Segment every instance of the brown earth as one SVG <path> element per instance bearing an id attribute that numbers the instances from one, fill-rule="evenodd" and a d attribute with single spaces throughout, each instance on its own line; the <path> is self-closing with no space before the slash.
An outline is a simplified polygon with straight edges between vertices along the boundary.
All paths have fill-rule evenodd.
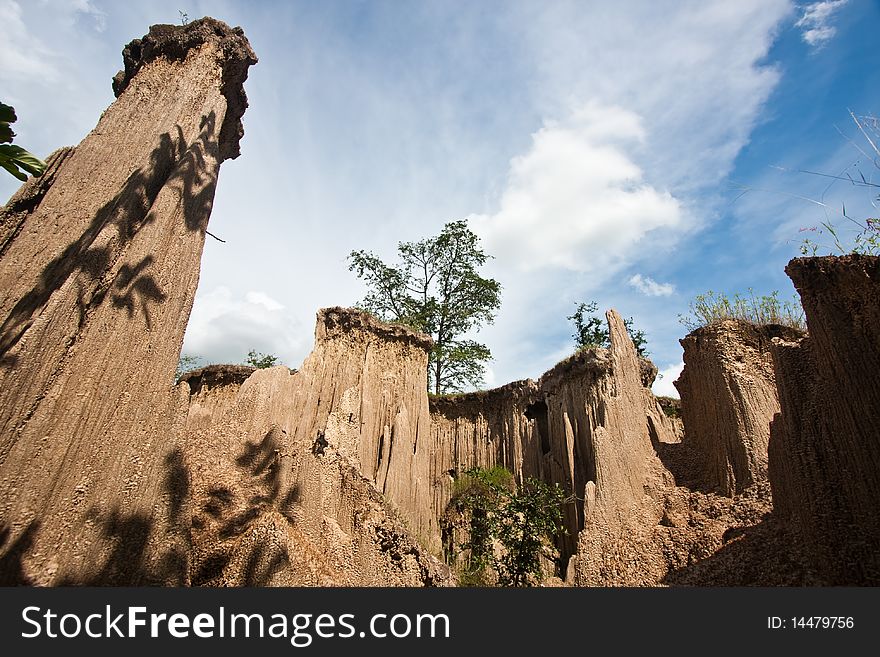
<path id="1" fill-rule="evenodd" d="M 173 375 L 198 281 L 200 259 L 221 161 L 237 156 L 241 114 L 247 106 L 242 85 L 256 58 L 241 31 L 209 18 L 182 27 L 154 26 L 138 47 L 130 43 L 116 101 L 104 112 L 96 128 L 74 149 L 62 149 L 51 156 L 48 174 L 23 185 L 0 214 L 0 582 L 6 584 L 184 584 L 188 582 L 189 538 L 189 476 L 183 458 L 183 429 L 187 406 L 186 389 L 173 387 Z"/>
<path id="2" fill-rule="evenodd" d="M 577 548 L 578 534 L 584 527 L 584 492 L 588 483 L 610 471 L 612 465 L 601 460 L 599 443 L 605 439 L 608 430 L 614 432 L 615 448 L 632 458 L 633 474 L 629 466 L 618 476 L 641 478 L 640 461 L 651 452 L 651 433 L 659 440 L 674 441 L 674 429 L 645 387 L 645 361 L 637 357 L 631 340 L 625 332 L 613 336 L 617 341 L 610 350 L 598 348 L 579 351 L 544 374 L 537 382 L 530 380 L 515 382 L 495 390 L 431 399 L 433 454 L 431 471 L 435 482 L 434 512 L 442 516 L 451 498 L 454 478 L 468 467 L 504 466 L 513 473 L 517 482 L 533 477 L 551 484 L 560 484 L 570 499 L 565 509 L 565 535 L 559 542 L 561 573 Z M 616 312 L 610 311 L 608 324 L 622 325 Z M 603 478 L 603 489 L 618 485 Z M 622 343 L 630 346 L 624 359 Z M 616 399 L 624 389 L 627 394 L 626 399 Z"/>
<path id="3" fill-rule="evenodd" d="M 186 421 L 186 431 L 189 432 L 210 427 L 232 406 L 243 383 L 255 371 L 254 367 L 239 365 L 210 365 L 186 373 L 180 377 L 180 382 L 188 385 L 190 394 L 188 411 Z"/>
<path id="4" fill-rule="evenodd" d="M 777 325 L 756 326 L 740 320 L 727 320 L 694 330 L 680 341 L 684 349 L 684 368 L 675 385 L 680 394 L 684 434 L 683 443 L 691 450 L 696 461 L 693 473 L 699 473 L 703 479 L 688 482 L 696 487 L 730 497 L 767 478 L 767 445 L 769 438 L 769 424 L 779 407 L 770 345 L 773 338 L 795 339 L 801 335 L 796 330 Z"/>
<path id="5" fill-rule="evenodd" d="M 878 403 L 880 360 L 880 266 L 876 257 L 794 259 L 787 269 L 802 296 L 811 336 L 805 339 L 784 329 L 727 323 L 694 332 L 683 340 L 686 366 L 678 385 L 686 436 L 648 390 L 657 368 L 639 357 L 617 312 L 607 313 L 611 347 L 578 352 L 540 377 L 481 392 L 428 400 L 426 369 L 430 338 L 349 309 L 332 308 L 319 311 L 313 351 L 299 370 L 213 366 L 190 373 L 175 387 L 172 378 L 198 281 L 199 264 L 221 161 L 238 156 L 246 99 L 242 85 L 255 58 L 241 30 L 207 18 L 181 26 L 156 26 L 124 49 L 125 68 L 113 81 L 118 98 L 82 144 L 52 154 L 46 174 L 23 185 L 0 215 L 0 584 L 331 585 L 451 585 L 456 579 L 439 559 L 445 541 L 440 523 L 458 476 L 467 467 L 504 465 L 520 483 L 530 476 L 562 486 L 568 496 L 556 573 L 575 585 L 694 585 L 877 584 L 880 578 Z M 774 509 L 765 480 L 768 450 Z"/>
<path id="6" fill-rule="evenodd" d="M 639 361 L 616 313 L 608 313 L 613 347 L 579 352 L 546 373 L 538 382 L 526 380 L 489 391 L 431 399 L 436 509 L 444 509 L 452 492 L 454 478 L 466 467 L 504 465 L 519 482 L 530 476 L 561 485 L 570 496 L 566 517 L 567 536 L 560 543 L 559 571 L 570 584 L 607 586 L 708 585 L 804 585 L 818 581 L 772 512 L 769 485 L 761 481 L 729 497 L 697 490 L 705 462 L 688 444 L 680 442 L 680 429 L 645 388 Z M 453 513 L 447 542 L 462 542 L 467 529 Z"/>
<path id="7" fill-rule="evenodd" d="M 255 372 L 243 383 L 232 405 L 208 428 L 197 428 L 187 436 L 187 460 L 192 466 L 193 496 L 192 583 L 214 585 L 445 585 L 453 582 L 446 567 L 430 553 L 439 553 L 438 519 L 429 515 L 431 492 L 427 475 L 429 424 L 426 387 L 428 338 L 404 328 L 381 323 L 358 311 L 334 308 L 319 312 L 313 351 L 296 374 L 281 366 Z"/>
<path id="8" fill-rule="evenodd" d="M 770 445 L 770 479 L 776 513 L 787 524 L 795 540 L 804 548 L 811 565 L 829 585 L 880 585 L 880 432 L 880 257 L 855 255 L 843 257 L 804 258 L 791 260 L 786 269 L 801 296 L 808 327 L 808 337 L 795 341 L 774 340 L 773 351 L 781 409 L 772 423 Z"/>

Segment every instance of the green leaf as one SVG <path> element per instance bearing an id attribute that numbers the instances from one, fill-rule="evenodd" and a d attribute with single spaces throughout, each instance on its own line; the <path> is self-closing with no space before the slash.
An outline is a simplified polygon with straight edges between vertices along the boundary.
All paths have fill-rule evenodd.
<path id="1" fill-rule="evenodd" d="M 24 149 L 18 146 L 10 144 L 0 144 L 0 160 L 10 162 L 36 177 L 40 176 L 46 169 L 46 163 Z"/>
<path id="2" fill-rule="evenodd" d="M 483 324 L 492 322 L 500 305 L 500 285 L 497 281 L 480 276 L 479 269 L 489 257 L 481 250 L 478 236 L 468 229 L 465 219 L 447 223 L 439 235 L 414 242 L 400 242 L 398 246 L 399 264 L 387 264 L 369 251 L 352 251 L 349 256 L 349 269 L 366 283 L 369 292 L 357 305 L 385 321 L 402 323 L 431 336 L 436 344 L 429 354 L 428 373 L 428 388 L 437 393 L 460 391 L 469 385 L 480 386 L 486 368 L 480 363 L 491 357 L 486 347 L 459 338 Z"/>
<path id="3" fill-rule="evenodd" d="M 27 181 L 27 175 L 19 170 L 16 165 L 12 162 L 6 159 L 0 154 L 0 165 L 18 179 L 22 181 Z"/>

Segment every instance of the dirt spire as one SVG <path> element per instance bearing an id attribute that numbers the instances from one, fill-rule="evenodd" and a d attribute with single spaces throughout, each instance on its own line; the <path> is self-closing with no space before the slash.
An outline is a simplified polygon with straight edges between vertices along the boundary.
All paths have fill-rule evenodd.
<path id="1" fill-rule="evenodd" d="M 154 25 L 146 36 L 129 44 L 124 52 L 125 70 L 113 80 L 118 99 L 104 112 L 96 128 L 74 149 L 65 149 L 52 159 L 52 175 L 25 183 L 0 214 L 0 534 L 0 584 L 182 584 L 187 582 L 189 551 L 188 470 L 183 460 L 182 435 L 188 392 L 173 386 L 174 373 L 198 281 L 200 261 L 221 161 L 238 156 L 242 115 L 247 105 L 242 83 L 256 58 L 241 30 L 207 17 L 184 26 Z"/>

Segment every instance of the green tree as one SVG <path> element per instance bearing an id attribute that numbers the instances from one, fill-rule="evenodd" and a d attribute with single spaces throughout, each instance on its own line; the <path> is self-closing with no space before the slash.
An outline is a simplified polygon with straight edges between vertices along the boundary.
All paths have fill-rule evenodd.
<path id="1" fill-rule="evenodd" d="M 541 557 L 555 558 L 553 540 L 563 532 L 562 506 L 565 500 L 564 492 L 558 484 L 552 486 L 531 477 L 519 488 L 515 486 L 512 473 L 498 466 L 490 469 L 474 468 L 464 471 L 457 481 L 449 506 L 469 515 L 468 537 L 459 547 L 468 553 L 461 580 L 465 583 L 483 583 L 487 569 L 493 569 L 501 586 L 530 586 L 542 580 Z"/>
<path id="2" fill-rule="evenodd" d="M 575 331 L 572 336 L 578 349 L 582 349 L 594 347 L 610 347 L 610 335 L 606 322 L 596 314 L 598 310 L 598 303 L 593 301 L 589 303 L 582 302 L 577 304 L 575 314 L 566 318 L 574 323 Z M 633 318 L 624 319 L 624 324 L 633 342 L 639 356 L 644 358 L 648 356 L 646 334 L 641 330 L 635 330 L 633 326 Z"/>
<path id="3" fill-rule="evenodd" d="M 468 228 L 465 219 L 446 224 L 438 236 L 415 242 L 398 243 L 399 264 L 389 266 L 372 253 L 363 250 L 350 252 L 348 268 L 366 283 L 369 292 L 359 305 L 384 321 L 399 322 L 430 335 L 434 341 L 428 363 L 428 389 L 436 394 L 459 391 L 469 385 L 477 387 L 483 382 L 486 362 L 491 359 L 491 351 L 484 345 L 464 337 L 468 332 L 494 320 L 495 313 L 500 306 L 500 285 L 497 281 L 480 276 L 478 271 L 489 258 L 480 247 L 479 238 Z"/>
<path id="4" fill-rule="evenodd" d="M 247 365 L 260 369 L 268 368 L 273 366 L 277 363 L 278 359 L 276 356 L 255 351 L 256 350 L 250 350 L 247 355 L 246 362 Z"/>
<path id="5" fill-rule="evenodd" d="M 516 493 L 506 495 L 500 513 L 496 514 L 493 529 L 503 549 L 494 562 L 501 586 L 529 586 L 542 580 L 541 556 L 553 556 L 553 539 L 563 531 L 562 506 L 566 497 L 558 483 L 552 486 L 530 477 Z"/>
<path id="6" fill-rule="evenodd" d="M 0 102 L 0 165 L 15 177 L 22 181 L 26 181 L 29 173 L 37 178 L 46 170 L 46 163 L 24 149 L 11 143 L 15 135 L 9 124 L 16 122 L 17 117 L 13 108 Z"/>
<path id="7" fill-rule="evenodd" d="M 449 506 L 469 515 L 468 535 L 465 541 L 458 547 L 465 552 L 467 558 L 459 580 L 464 584 L 484 584 L 486 571 L 494 566 L 493 549 L 493 515 L 500 509 L 502 492 L 515 490 L 513 475 L 505 468 L 497 466 L 491 469 L 475 468 L 464 471 L 456 480 L 452 498 Z M 450 546 L 454 552 L 455 546 Z"/>

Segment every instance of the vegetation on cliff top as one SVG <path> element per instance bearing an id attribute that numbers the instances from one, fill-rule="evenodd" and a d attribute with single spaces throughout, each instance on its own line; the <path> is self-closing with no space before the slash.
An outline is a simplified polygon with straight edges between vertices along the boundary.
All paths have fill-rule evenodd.
<path id="1" fill-rule="evenodd" d="M 252 367 L 259 369 L 268 368 L 278 364 L 278 357 L 271 354 L 265 354 L 252 349 L 249 352 L 243 364 Z M 200 367 L 200 362 L 204 359 L 200 356 L 181 353 L 175 373 L 175 381 L 178 381 L 183 375 Z"/>
<path id="2" fill-rule="evenodd" d="M 598 316 L 598 303 L 593 301 L 588 303 L 582 302 L 576 305 L 576 309 L 573 315 L 566 318 L 575 325 L 575 331 L 572 335 L 578 350 L 595 347 L 610 348 L 610 336 L 608 326 L 604 319 Z M 646 348 L 647 342 L 644 331 L 633 329 L 633 318 L 624 320 L 624 324 L 633 342 L 639 356 L 645 358 L 649 354 Z"/>
<path id="3" fill-rule="evenodd" d="M 872 206 L 876 209 L 880 200 L 880 183 L 874 181 L 875 172 L 869 171 L 867 177 L 860 167 L 863 161 L 868 161 L 873 169 L 880 170 L 880 118 L 873 116 L 858 116 L 850 110 L 850 116 L 864 141 L 861 145 L 849 140 L 861 157 L 839 175 L 802 171 L 831 181 L 824 191 L 820 200 L 809 199 L 813 203 L 823 208 L 826 218 L 816 226 L 802 228 L 800 232 L 816 236 L 804 238 L 799 248 L 803 256 L 817 256 L 820 252 L 837 255 L 856 254 L 880 255 L 880 217 L 859 218 L 848 215 L 845 203 L 841 202 L 840 218 L 844 219 L 843 226 L 850 229 L 849 235 L 845 234 L 840 225 L 835 223 L 829 204 L 825 202 L 825 194 L 838 182 L 849 183 L 852 187 L 865 188 L 870 193 Z M 827 237 L 831 242 L 822 242 Z"/>
<path id="4" fill-rule="evenodd" d="M 768 295 L 756 296 L 750 287 L 747 297 L 736 293 L 732 298 L 724 293 L 716 293 L 710 290 L 704 294 L 697 295 L 690 303 L 690 313 L 686 315 L 679 315 L 679 321 L 690 330 L 732 319 L 749 322 L 756 325 L 777 324 L 794 328 L 801 331 L 806 331 L 804 311 L 796 294 L 788 301 L 780 300 L 778 290 Z"/>
<path id="5" fill-rule="evenodd" d="M 245 364 L 259 369 L 265 369 L 273 366 L 278 363 L 278 359 L 275 355 L 261 353 L 254 350 L 250 350 L 245 361 Z"/>

